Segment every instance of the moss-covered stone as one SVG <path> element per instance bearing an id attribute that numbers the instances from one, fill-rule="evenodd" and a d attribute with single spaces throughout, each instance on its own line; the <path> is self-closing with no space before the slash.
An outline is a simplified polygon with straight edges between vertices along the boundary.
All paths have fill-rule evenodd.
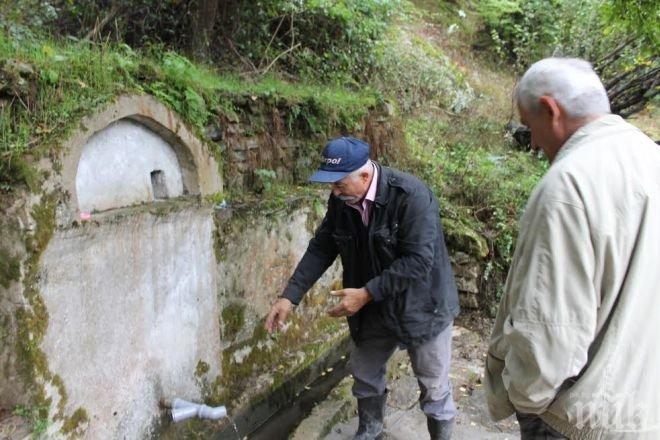
<path id="1" fill-rule="evenodd" d="M 443 229 L 447 243 L 451 249 L 464 252 L 481 259 L 486 257 L 489 253 L 489 249 L 487 240 L 474 230 L 461 221 L 443 217 L 442 221 Z"/>
<path id="2" fill-rule="evenodd" d="M 268 377 L 270 382 L 269 392 L 273 390 L 286 380 L 315 361 L 318 356 L 347 334 L 342 320 L 326 316 L 316 317 L 312 323 L 307 318 L 294 313 L 286 332 L 270 335 L 265 330 L 262 323 L 256 324 L 251 338 L 231 346 L 223 351 L 222 366 L 222 373 L 215 385 L 215 392 L 209 397 L 212 404 L 224 404 L 230 407 L 239 406 L 246 389 L 254 389 L 254 380 L 260 377 Z M 240 357 L 235 355 L 241 353 Z"/>
<path id="3" fill-rule="evenodd" d="M 49 318 L 45 303 L 38 289 L 39 277 L 39 262 L 41 255 L 46 248 L 53 234 L 55 227 L 55 216 L 56 194 L 47 194 L 42 196 L 41 202 L 33 208 L 31 215 L 35 223 L 35 228 L 32 234 L 28 235 L 25 240 L 28 257 L 25 263 L 25 275 L 23 279 L 23 294 L 26 301 L 25 305 L 16 309 L 15 318 L 17 328 L 16 347 L 17 363 L 19 374 L 35 407 L 45 408 L 46 413 L 52 402 L 47 396 L 42 383 L 50 381 L 60 395 L 57 417 L 62 417 L 67 398 L 63 383 L 59 376 L 53 376 L 49 369 L 46 354 L 40 349 L 40 344 L 45 334 L 48 324 Z"/>

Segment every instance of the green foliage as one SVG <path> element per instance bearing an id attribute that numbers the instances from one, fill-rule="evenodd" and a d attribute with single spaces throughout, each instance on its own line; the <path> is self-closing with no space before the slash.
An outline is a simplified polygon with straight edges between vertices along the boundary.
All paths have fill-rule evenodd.
<path id="1" fill-rule="evenodd" d="M 595 62 L 629 38 L 634 38 L 638 40 L 628 57 L 629 61 L 640 57 L 648 59 L 650 55 L 658 53 L 660 42 L 660 3 L 652 0 L 579 0 L 575 1 L 561 0 L 532 0 L 528 1 L 516 0 L 485 0 L 477 3 L 475 7 L 484 20 L 486 33 L 490 36 L 493 49 L 505 60 L 514 62 L 518 70 L 523 70 L 536 60 L 552 55 L 579 56 Z"/>
<path id="2" fill-rule="evenodd" d="M 71 42 L 65 43 L 33 37 L 18 42 L 0 31 L 0 159 L 0 190 L 6 191 L 18 184 L 26 183 L 34 190 L 38 188 L 43 177 L 31 168 L 29 158 L 37 159 L 57 152 L 58 141 L 89 112 L 111 101 L 119 94 L 148 92 L 175 110 L 201 134 L 212 117 L 223 115 L 235 121 L 237 117 L 234 102 L 254 102 L 259 100 L 296 109 L 297 113 L 308 115 L 307 121 L 319 132 L 331 131 L 339 127 L 351 128 L 377 103 L 378 95 L 366 88 L 358 94 L 339 87 L 319 86 L 305 83 L 293 84 L 268 75 L 255 82 L 235 75 L 222 75 L 208 67 L 193 63 L 181 55 L 155 47 L 144 51 L 135 51 L 125 44 L 107 44 L 100 46 Z"/>
<path id="3" fill-rule="evenodd" d="M 633 36 L 644 41 L 647 50 L 657 55 L 660 50 L 660 3 L 655 0 L 609 0 L 604 2 L 601 11 L 605 23 L 622 35 Z"/>
<path id="4" fill-rule="evenodd" d="M 477 11 L 482 15 L 486 25 L 486 29 L 492 40 L 495 51 L 503 58 L 514 61 L 519 70 L 523 70 L 534 61 L 549 55 L 551 50 L 558 44 L 560 36 L 560 25 L 563 0 L 484 0 L 476 4 Z"/>
<path id="5" fill-rule="evenodd" d="M 298 35 L 297 40 L 301 45 L 300 49 L 287 59 L 286 68 L 292 72 L 299 72 L 303 78 L 325 78 L 339 82 L 356 81 L 360 83 L 366 83 L 375 64 L 374 44 L 382 37 L 390 17 L 395 13 L 399 4 L 398 0 L 311 0 L 304 3 L 293 1 L 271 1 L 278 5 L 276 17 L 290 10 L 293 18 L 292 25 Z M 290 46 L 289 35 L 280 34 L 279 44 L 265 53 L 266 59 Z"/>
<path id="6" fill-rule="evenodd" d="M 269 193 L 277 176 L 276 172 L 274 170 L 266 169 L 255 169 L 254 173 L 258 181 L 257 187 L 261 191 Z"/>
<path id="7" fill-rule="evenodd" d="M 375 62 L 373 46 L 381 37 L 391 18 L 399 11 L 401 0 L 263 0 L 256 2 L 249 0 L 222 1 L 213 27 L 219 31 L 210 33 L 209 48 L 211 59 L 234 69 L 238 67 L 253 74 L 263 74 L 275 67 L 307 80 L 321 79 L 342 82 L 365 83 Z M 37 29 L 42 33 L 44 28 L 52 35 L 68 35 L 75 39 L 90 38 L 94 41 L 122 41 L 134 48 L 156 45 L 180 52 L 190 51 L 194 43 L 199 3 L 176 0 L 129 0 L 118 2 L 86 0 L 25 0 L 23 5 L 6 4 L 2 10 L 11 16 L 8 27 L 18 30 L 12 34 L 21 37 Z M 98 26 L 104 18 L 110 18 L 112 25 Z"/>
<path id="8" fill-rule="evenodd" d="M 517 221 L 532 189 L 547 168 L 529 154 L 512 149 L 510 143 L 500 135 L 501 125 L 496 119 L 480 116 L 448 120 L 427 113 L 407 120 L 405 130 L 406 142 L 411 147 L 412 163 L 402 164 L 405 168 L 413 170 L 415 174 L 430 185 L 441 201 L 441 213 L 446 230 L 447 240 L 454 249 L 469 253 L 476 258 L 484 258 L 482 240 L 486 239 L 488 276 L 497 278 L 496 284 L 503 281 L 513 254 L 517 229 Z"/>
<path id="9" fill-rule="evenodd" d="M 434 105 L 457 112 L 466 109 L 474 97 L 471 87 L 465 80 L 462 72 L 441 52 L 427 41 L 417 37 L 410 37 L 400 29 L 391 32 L 389 37 L 377 45 L 377 68 L 375 72 L 373 82 L 383 93 L 396 99 L 405 112 L 423 105 Z"/>

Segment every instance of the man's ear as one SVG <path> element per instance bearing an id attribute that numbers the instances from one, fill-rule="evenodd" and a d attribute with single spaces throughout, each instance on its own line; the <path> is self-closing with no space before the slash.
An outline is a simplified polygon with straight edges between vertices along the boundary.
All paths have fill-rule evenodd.
<path id="1" fill-rule="evenodd" d="M 553 122 L 557 121 L 559 117 L 563 114 L 563 111 L 554 98 L 550 96 L 544 95 L 539 98 L 539 103 L 542 112 L 546 114 Z"/>

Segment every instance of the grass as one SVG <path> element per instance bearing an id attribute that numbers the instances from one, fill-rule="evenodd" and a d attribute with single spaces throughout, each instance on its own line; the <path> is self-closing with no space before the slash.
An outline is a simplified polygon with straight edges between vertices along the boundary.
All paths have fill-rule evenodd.
<path id="1" fill-rule="evenodd" d="M 201 135 L 209 122 L 215 117 L 238 118 L 238 103 L 261 101 L 288 108 L 292 114 L 306 116 L 314 132 L 329 132 L 339 127 L 351 127 L 379 102 L 379 94 L 368 88 L 356 92 L 335 86 L 290 83 L 273 76 L 251 79 L 229 74 L 220 74 L 211 67 L 197 64 L 174 52 L 163 52 L 156 49 L 138 52 L 123 44 L 96 45 L 40 39 L 11 40 L 0 32 L 0 170 L 0 190 L 8 191 L 17 184 L 27 183 L 33 191 L 37 189 L 41 179 L 27 163 L 26 158 L 36 159 L 46 156 L 57 157 L 58 143 L 82 117 L 123 93 L 149 93 L 175 110 Z"/>

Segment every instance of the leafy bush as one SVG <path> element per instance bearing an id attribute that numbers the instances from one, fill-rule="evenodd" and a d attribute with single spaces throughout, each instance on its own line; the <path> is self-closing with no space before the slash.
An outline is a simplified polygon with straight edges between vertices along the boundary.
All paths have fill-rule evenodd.
<path id="1" fill-rule="evenodd" d="M 311 0 L 303 2 L 292 0 L 270 0 L 244 5 L 240 14 L 242 26 L 234 36 L 240 51 L 248 57 L 257 69 L 263 69 L 286 53 L 280 62 L 286 71 L 306 79 L 320 79 L 346 83 L 365 83 L 375 63 L 374 44 L 382 37 L 390 18 L 397 12 L 400 0 Z"/>
<path id="2" fill-rule="evenodd" d="M 382 36 L 392 16 L 398 12 L 401 0 L 262 0 L 257 2 L 250 0 L 227 0 L 218 4 L 208 38 L 208 61 L 253 74 L 263 74 L 275 68 L 306 80 L 317 79 L 356 84 L 367 80 L 375 61 L 373 46 Z M 94 41 L 113 41 L 126 43 L 134 49 L 156 45 L 168 50 L 189 53 L 194 52 L 195 29 L 200 26 L 197 8 L 202 1 L 188 2 L 177 0 L 129 0 L 125 1 L 65 0 L 27 0 L 23 2 L 7 2 L 0 11 L 16 35 L 36 30 L 47 29 L 52 36 L 70 36 L 77 39 L 88 38 Z"/>
<path id="3" fill-rule="evenodd" d="M 486 29 L 492 40 L 495 51 L 504 59 L 513 61 L 518 69 L 522 70 L 531 63 L 550 54 L 559 41 L 561 32 L 560 23 L 560 17 L 563 0 L 484 0 L 476 3 L 476 9 L 484 18 Z"/>
<path id="4" fill-rule="evenodd" d="M 488 288 L 501 289 L 513 254 L 518 226 L 517 222 L 532 189 L 547 168 L 547 164 L 536 160 L 531 154 L 512 150 L 508 140 L 501 135 L 500 123 L 497 118 L 465 116 L 449 120 L 427 114 L 411 118 L 406 122 L 405 137 L 411 151 L 411 163 L 401 164 L 403 168 L 413 170 L 414 174 L 429 184 L 440 199 L 443 222 L 447 225 L 459 225 L 466 231 L 472 231 L 486 240 L 489 251 L 486 257 L 484 277 L 493 281 L 488 283 Z M 500 292 L 484 292 L 494 301 Z M 453 232 L 446 230 L 448 236 Z"/>
<path id="5" fill-rule="evenodd" d="M 389 37 L 378 44 L 377 49 L 377 61 L 375 69 L 373 82 L 383 94 L 395 97 L 403 109 L 407 111 L 420 106 L 429 104 L 459 112 L 467 108 L 474 97 L 474 93 L 464 77 L 463 73 L 442 53 L 435 47 L 431 46 L 428 42 L 415 37 L 411 38 L 400 30 L 392 33 Z"/>
<path id="6" fill-rule="evenodd" d="M 626 1 L 622 0 L 529 0 L 484 0 L 475 6 L 485 22 L 485 31 L 489 36 L 494 50 L 505 62 L 512 62 L 520 73 L 538 59 L 549 56 L 572 56 L 586 59 L 592 63 L 603 80 L 609 95 L 613 112 L 625 116 L 640 110 L 660 92 L 660 11 L 660 2 L 645 0 Z"/>

